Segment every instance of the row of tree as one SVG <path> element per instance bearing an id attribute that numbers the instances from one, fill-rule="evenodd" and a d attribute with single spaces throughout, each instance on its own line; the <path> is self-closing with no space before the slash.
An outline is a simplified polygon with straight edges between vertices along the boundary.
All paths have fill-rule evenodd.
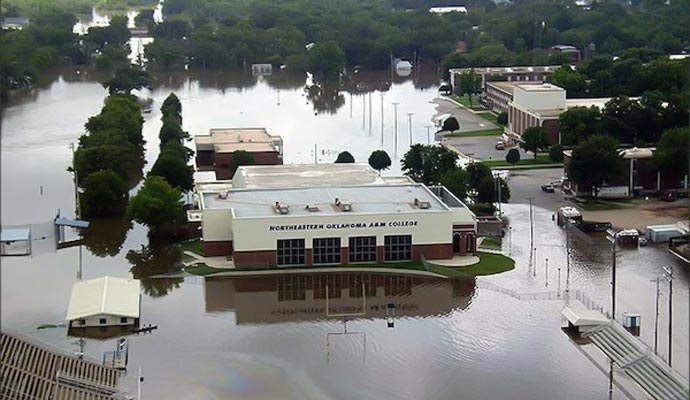
<path id="1" fill-rule="evenodd" d="M 164 224 L 181 222 L 184 218 L 184 211 L 182 197 L 182 193 L 190 191 L 194 186 L 193 169 L 188 163 L 193 155 L 193 151 L 184 146 L 184 141 L 189 139 L 189 134 L 182 129 L 182 109 L 180 101 L 175 94 L 171 93 L 165 100 L 161 107 L 162 119 L 162 126 L 159 133 L 160 145 L 160 153 L 142 187 L 131 200 L 127 209 L 126 216 L 130 219 L 147 226 L 155 233 Z"/>
<path id="2" fill-rule="evenodd" d="M 135 186 L 142 177 L 144 142 L 142 133 L 143 121 L 139 104 L 134 96 L 127 94 L 112 94 L 105 99 L 103 108 L 99 114 L 90 118 L 85 125 L 87 133 L 79 137 L 79 145 L 75 152 L 73 163 L 81 190 L 80 198 L 83 216 L 103 216 L 122 215 L 125 208 L 129 190 Z"/>

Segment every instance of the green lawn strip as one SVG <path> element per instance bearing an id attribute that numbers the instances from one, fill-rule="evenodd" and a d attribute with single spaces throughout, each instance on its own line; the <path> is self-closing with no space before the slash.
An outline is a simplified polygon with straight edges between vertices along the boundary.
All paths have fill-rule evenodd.
<path id="1" fill-rule="evenodd" d="M 517 166 L 524 166 L 547 165 L 552 165 L 559 164 L 554 162 L 549 158 L 548 154 L 538 154 L 536 160 L 534 157 L 524 158 L 514 165 Z M 504 160 L 491 160 L 489 161 L 480 161 L 485 165 L 491 168 L 496 167 L 502 167 L 513 166 L 513 165 Z"/>
<path id="2" fill-rule="evenodd" d="M 189 240 L 182 242 L 179 243 L 180 249 L 183 251 L 190 251 L 199 255 L 203 256 L 203 247 L 201 239 L 192 239 L 194 240 Z"/>
<path id="3" fill-rule="evenodd" d="M 404 263 L 392 263 L 370 264 L 329 265 L 323 265 L 307 267 L 300 266 L 292 267 L 258 268 L 246 268 L 224 269 L 211 267 L 205 264 L 197 264 L 193 266 L 185 267 L 184 271 L 190 274 L 204 276 L 221 272 L 253 272 L 270 270 L 277 271 L 289 270 L 290 271 L 297 271 L 302 270 L 306 271 L 313 270 L 317 268 L 322 269 L 345 268 L 379 268 L 395 270 L 403 270 L 426 271 L 421 262 L 406 262 Z"/>
<path id="4" fill-rule="evenodd" d="M 496 250 L 500 250 L 502 249 L 501 240 L 500 238 L 489 237 L 485 237 L 482 241 L 480 247 L 480 248 L 485 249 Z"/>
<path id="5" fill-rule="evenodd" d="M 450 97 L 450 98 L 466 107 L 476 111 L 482 111 L 484 110 L 480 105 L 478 101 L 477 97 L 474 97 L 471 104 L 469 99 L 467 95 L 461 96 L 453 95 L 448 97 Z"/>
<path id="6" fill-rule="evenodd" d="M 478 112 L 477 115 L 481 116 L 481 117 L 495 125 L 498 125 L 497 120 L 497 115 L 490 111 L 486 111 L 488 112 Z"/>
<path id="7" fill-rule="evenodd" d="M 499 254 L 486 253 L 482 252 L 478 252 L 478 256 L 480 259 L 479 263 L 464 267 L 456 268 L 466 274 L 474 276 L 480 276 L 497 274 L 512 270 L 515 266 L 514 260 L 506 256 Z"/>
<path id="8" fill-rule="evenodd" d="M 502 135 L 504 131 L 503 128 L 492 128 L 494 129 L 479 130 L 463 132 L 459 132 L 447 133 L 443 135 L 446 137 L 459 137 L 482 136 L 498 136 Z"/>

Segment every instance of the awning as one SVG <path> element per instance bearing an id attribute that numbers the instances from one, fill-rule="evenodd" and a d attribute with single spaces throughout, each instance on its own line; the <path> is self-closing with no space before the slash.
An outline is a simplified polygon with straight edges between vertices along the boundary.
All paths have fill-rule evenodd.
<path id="1" fill-rule="evenodd" d="M 89 222 L 87 221 L 80 220 L 76 220 L 64 218 L 56 218 L 55 220 L 55 224 L 59 226 L 65 226 L 77 228 L 86 228 L 89 226 Z"/>
<path id="2" fill-rule="evenodd" d="M 0 235 L 0 241 L 5 242 L 26 241 L 30 240 L 30 235 L 31 231 L 30 228 L 2 228 Z"/>
<path id="3" fill-rule="evenodd" d="M 578 327 L 585 326 L 597 326 L 606 324 L 610 322 L 606 316 L 600 312 L 580 307 L 567 306 L 563 309 L 562 314 L 573 325 Z"/>

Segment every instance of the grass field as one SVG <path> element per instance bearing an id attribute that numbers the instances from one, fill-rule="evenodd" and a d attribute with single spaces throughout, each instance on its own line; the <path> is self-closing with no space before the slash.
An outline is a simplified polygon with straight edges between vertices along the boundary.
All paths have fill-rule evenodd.
<path id="1" fill-rule="evenodd" d="M 506 256 L 498 254 L 486 253 L 479 252 L 478 255 L 480 259 L 479 263 L 470 266 L 458 268 L 459 271 L 466 274 L 474 276 L 482 276 L 496 274 L 512 270 L 515 266 L 514 260 Z"/>
<path id="2" fill-rule="evenodd" d="M 472 105 L 470 105 L 470 103 L 469 99 L 467 95 L 465 95 L 461 97 L 456 95 L 451 95 L 453 96 L 449 96 L 449 97 L 458 102 L 464 106 L 473 110 L 480 111 L 485 110 L 481 106 L 478 101 L 478 99 L 475 95 L 472 99 Z"/>
<path id="3" fill-rule="evenodd" d="M 482 242 L 480 246 L 480 249 L 501 250 L 502 249 L 501 242 L 501 238 L 487 237 L 485 237 Z"/>
<path id="4" fill-rule="evenodd" d="M 497 116 L 494 112 L 488 111 L 486 112 L 480 112 L 476 114 L 480 116 L 486 120 L 497 126 L 499 125 L 497 122 Z"/>
<path id="5" fill-rule="evenodd" d="M 503 128 L 493 128 L 495 129 L 480 130 L 464 132 L 460 132 L 448 133 L 444 134 L 445 137 L 459 137 L 482 136 L 499 136 L 503 134 Z"/>

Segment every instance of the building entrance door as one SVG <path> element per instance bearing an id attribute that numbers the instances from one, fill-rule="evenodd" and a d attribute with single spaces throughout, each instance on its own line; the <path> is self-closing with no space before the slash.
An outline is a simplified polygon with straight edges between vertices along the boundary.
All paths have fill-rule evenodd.
<path id="1" fill-rule="evenodd" d="M 461 240 L 460 238 L 460 234 L 456 233 L 454 233 L 453 236 L 453 253 L 456 254 L 460 252 L 460 244 Z"/>

